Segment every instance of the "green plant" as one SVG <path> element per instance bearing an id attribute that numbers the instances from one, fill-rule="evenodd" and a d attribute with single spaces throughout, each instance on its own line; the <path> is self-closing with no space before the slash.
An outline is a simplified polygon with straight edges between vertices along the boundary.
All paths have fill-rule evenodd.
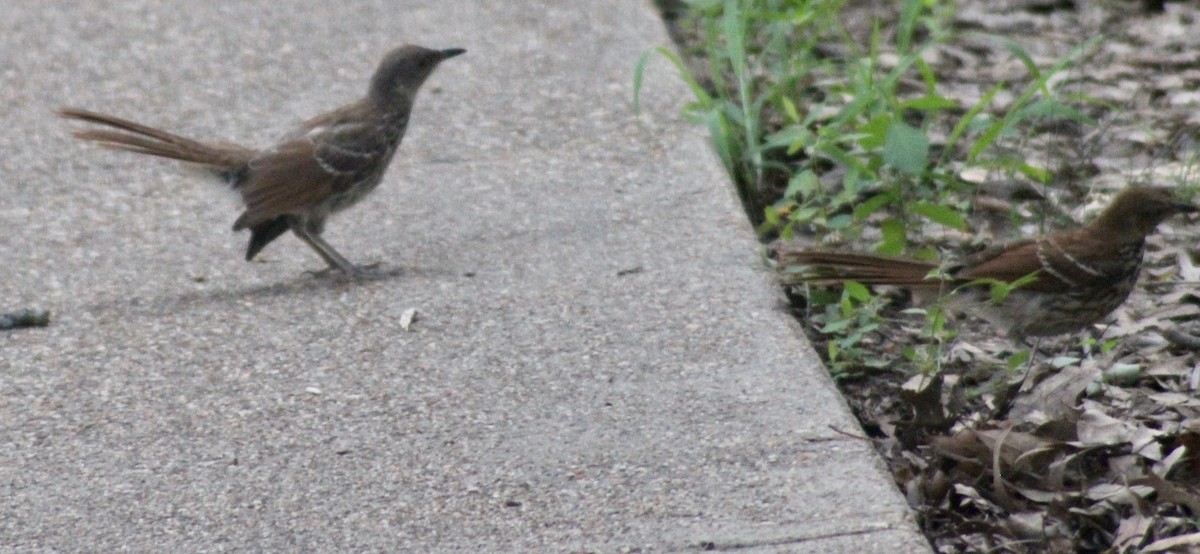
<path id="1" fill-rule="evenodd" d="M 805 234 L 828 241 L 869 240 L 874 251 L 886 254 L 908 253 L 927 260 L 940 257 L 924 236 L 942 229 L 966 231 L 972 186 L 957 177 L 965 169 L 976 167 L 1045 184 L 1052 177 L 1048 171 L 1014 153 L 1028 126 L 1051 118 L 1092 124 L 1053 89 L 1054 77 L 1097 43 L 1086 41 L 1049 68 L 1041 69 L 1015 42 L 998 39 L 1027 69 L 1028 81 L 1015 87 L 1003 82 L 992 85 L 972 106 L 962 106 L 941 92 L 937 72 L 926 62 L 925 53 L 954 37 L 945 30 L 954 4 L 944 0 L 901 0 L 894 20 L 873 22 L 868 37 L 856 36 L 841 23 L 846 12 L 856 6 L 844 0 L 691 0 L 686 3 L 699 35 L 703 37 L 707 72 L 691 75 L 681 59 L 665 48 L 644 54 L 634 74 L 635 107 L 648 57 L 659 54 L 673 63 L 695 96 L 684 113 L 707 127 L 715 150 L 732 177 L 744 208 L 764 239 Z M 821 313 L 823 333 L 839 333 L 829 357 L 848 362 L 858 355 L 850 314 L 843 313 L 847 304 L 864 310 L 874 304 L 868 290 L 855 290 L 851 297 L 809 299 L 816 307 L 831 301 L 838 309 Z M 926 310 L 928 339 L 938 354 L 948 338 L 941 309 Z M 995 113 L 994 102 L 1001 92 L 1014 98 L 1002 113 Z M 860 322 L 870 330 L 877 321 L 867 316 Z"/>
<path id="2" fill-rule="evenodd" d="M 871 335 L 881 326 L 884 320 L 879 311 L 885 304 L 884 299 L 871 293 L 864 285 L 849 281 L 836 296 L 814 304 L 819 307 L 819 311 L 811 314 L 810 319 L 827 339 L 826 356 L 829 368 L 834 377 L 838 378 L 864 366 L 876 368 L 888 366 L 891 361 L 875 353 L 869 343 Z M 828 291 L 814 292 L 809 298 L 819 298 Z"/>
<path id="3" fill-rule="evenodd" d="M 827 41 L 850 42 L 836 19 L 846 0 L 691 0 L 688 5 L 705 43 L 704 56 L 710 71 L 700 76 L 691 75 L 678 57 L 664 49 L 654 50 L 674 63 L 696 97 L 685 109 L 685 113 L 708 128 L 714 149 L 729 172 L 745 209 L 755 225 L 762 222 L 765 208 L 779 192 L 772 192 L 767 174 L 771 172 L 785 173 L 790 169 L 773 154 L 776 147 L 765 140 L 767 124 L 828 62 L 819 52 L 819 47 Z M 638 63 L 634 77 L 635 105 L 647 57 L 653 53 L 646 53 Z"/>

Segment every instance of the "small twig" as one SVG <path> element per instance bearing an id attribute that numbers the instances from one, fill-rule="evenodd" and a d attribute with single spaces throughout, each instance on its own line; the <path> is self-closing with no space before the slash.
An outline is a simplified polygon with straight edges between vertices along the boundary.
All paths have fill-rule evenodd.
<path id="1" fill-rule="evenodd" d="M 45 327 L 49 325 L 50 314 L 48 310 L 27 309 L 0 315 L 0 330 L 7 330 L 30 327 Z"/>
<path id="2" fill-rule="evenodd" d="M 1147 289 L 1164 287 L 1183 286 L 1193 286 L 1200 285 L 1200 281 L 1184 281 L 1180 280 L 1178 281 L 1163 281 L 1142 283 L 1141 286 Z"/>
<path id="3" fill-rule="evenodd" d="M 828 428 L 837 433 L 851 438 L 867 441 L 870 440 L 869 437 L 863 436 L 845 431 L 842 430 L 832 425 L 828 425 Z"/>

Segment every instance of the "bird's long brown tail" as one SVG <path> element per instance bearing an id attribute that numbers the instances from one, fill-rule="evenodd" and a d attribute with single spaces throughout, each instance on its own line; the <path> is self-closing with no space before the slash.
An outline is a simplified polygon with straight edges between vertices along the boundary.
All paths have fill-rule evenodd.
<path id="1" fill-rule="evenodd" d="M 854 281 L 867 285 L 891 285 L 912 287 L 919 286 L 938 286 L 940 281 L 928 275 L 939 266 L 930 262 L 865 254 L 831 252 L 816 250 L 802 250 L 780 249 L 778 257 L 778 264 L 786 281 L 797 283 L 836 284 L 847 281 Z"/>
<path id="2" fill-rule="evenodd" d="M 74 131 L 73 135 L 77 138 L 95 142 L 107 148 L 173 159 L 207 166 L 219 171 L 233 171 L 247 164 L 255 152 L 251 149 L 234 145 L 217 145 L 204 143 L 113 116 L 74 108 L 62 108 L 57 113 L 62 117 L 109 127 L 117 130 L 92 128 Z"/>

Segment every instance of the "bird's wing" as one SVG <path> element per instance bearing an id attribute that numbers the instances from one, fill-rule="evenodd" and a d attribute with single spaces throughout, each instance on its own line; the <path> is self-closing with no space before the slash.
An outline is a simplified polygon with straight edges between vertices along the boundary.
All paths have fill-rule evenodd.
<path id="1" fill-rule="evenodd" d="M 1034 275 L 1033 281 L 1023 285 L 1021 289 L 1049 292 L 1066 290 L 1071 285 L 1045 270 L 1040 254 L 1040 240 L 1030 238 L 991 247 L 966 258 L 961 269 L 955 273 L 955 277 L 964 280 L 991 279 L 1011 283 L 1029 275 Z"/>
<path id="2" fill-rule="evenodd" d="M 1086 233 L 1081 229 L 1070 232 L 1050 235 L 1041 240 L 1041 252 L 1047 266 L 1046 272 L 1077 288 L 1107 287 L 1136 275 L 1141 263 L 1144 240 L 1123 240 L 1119 237 L 1093 230 Z"/>
<path id="3" fill-rule="evenodd" d="M 235 224 L 234 229 L 238 230 L 253 226 L 285 214 L 296 213 L 328 197 L 334 190 L 336 176 L 326 169 L 316 156 L 316 149 L 310 140 L 300 139 L 279 145 L 262 153 L 250 161 L 246 174 L 237 187 L 247 208 Z"/>
<path id="4" fill-rule="evenodd" d="M 314 154 L 318 164 L 327 172 L 334 176 L 334 190 L 338 191 L 371 177 L 373 173 L 381 171 L 380 165 L 388 161 L 390 151 L 395 148 L 389 141 L 388 133 L 383 131 L 375 121 L 370 123 L 342 123 L 316 128 L 307 137 L 315 143 Z"/>
<path id="5" fill-rule="evenodd" d="M 353 105 L 306 122 L 283 143 L 262 153 L 249 162 L 247 174 L 238 186 L 246 206 L 246 211 L 235 224 L 235 230 L 249 227 L 285 214 L 298 212 L 373 176 L 388 159 L 395 146 L 389 142 L 390 136 L 380 128 L 378 118 L 369 115 L 363 106 Z"/>
<path id="6" fill-rule="evenodd" d="M 968 258 L 963 268 L 956 276 L 967 279 L 989 278 L 1010 282 L 1035 273 L 1035 279 L 1021 289 L 1045 292 L 1061 292 L 1105 285 L 1128 274 L 1128 267 L 1117 267 L 1128 257 L 1116 255 L 1116 250 L 1126 247 L 1112 240 L 1099 239 L 1080 228 L 1046 235 L 1036 239 L 1025 239 L 1002 247 L 986 250 Z"/>

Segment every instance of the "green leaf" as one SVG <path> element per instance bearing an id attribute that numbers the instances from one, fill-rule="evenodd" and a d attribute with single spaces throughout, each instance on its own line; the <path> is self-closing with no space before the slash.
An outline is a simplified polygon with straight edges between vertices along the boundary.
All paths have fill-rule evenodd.
<path id="1" fill-rule="evenodd" d="M 793 175 L 789 180 L 784 196 L 786 198 L 792 198 L 807 199 L 816 193 L 820 185 L 818 178 L 815 173 L 810 170 L 805 170 Z"/>
<path id="2" fill-rule="evenodd" d="M 898 255 L 903 251 L 907 243 L 905 225 L 901 220 L 895 219 L 888 219 L 882 223 L 881 228 L 883 239 L 880 245 L 876 250 L 878 253 L 886 255 Z"/>
<path id="3" fill-rule="evenodd" d="M 1031 117 L 1045 119 L 1065 119 L 1090 125 L 1095 125 L 1096 121 L 1080 112 L 1072 107 L 1065 104 L 1054 98 L 1040 99 L 1031 103 L 1021 111 L 1021 117 Z"/>
<path id="4" fill-rule="evenodd" d="M 782 103 L 785 113 L 790 121 L 795 124 L 799 124 L 802 120 L 794 103 L 790 98 L 785 96 L 780 98 L 780 102 Z"/>
<path id="5" fill-rule="evenodd" d="M 868 150 L 881 147 L 885 144 L 888 132 L 893 120 L 892 115 L 884 113 L 876 116 L 859 128 L 859 132 L 863 135 L 858 141 L 863 148 Z"/>
<path id="6" fill-rule="evenodd" d="M 712 143 L 715 151 L 728 171 L 733 172 L 735 156 L 734 148 L 735 144 L 729 135 L 729 124 L 716 109 L 698 114 L 699 118 L 708 128 Z"/>
<path id="7" fill-rule="evenodd" d="M 748 69 L 745 48 L 745 42 L 746 20 L 740 15 L 739 4 L 738 0 L 726 0 L 722 21 L 724 34 L 726 39 L 724 46 L 728 52 L 728 59 L 738 80 L 743 81 L 748 75 Z"/>
<path id="8" fill-rule="evenodd" d="M 1052 176 L 1052 174 L 1046 169 L 1034 166 L 1028 163 L 1021 163 L 1018 167 L 1018 169 L 1022 174 L 1039 183 L 1044 184 L 1048 183 Z"/>
<path id="9" fill-rule="evenodd" d="M 937 309 L 930 314 L 927 318 L 932 331 L 935 335 L 944 331 L 946 320 L 945 310 Z"/>
<path id="10" fill-rule="evenodd" d="M 792 211 L 788 216 L 789 221 L 795 223 L 808 223 L 819 214 L 819 209 L 812 206 L 805 206 Z"/>
<path id="11" fill-rule="evenodd" d="M 632 109 L 635 114 L 640 114 L 640 96 L 643 83 L 645 68 L 649 58 L 653 52 L 651 51 L 646 51 L 638 59 L 635 66 L 633 82 L 633 96 Z"/>
<path id="12" fill-rule="evenodd" d="M 788 155 L 793 155 L 810 144 L 814 138 L 812 132 L 808 129 L 799 125 L 789 125 L 774 133 L 766 137 L 762 147 L 768 149 L 782 147 L 786 147 Z"/>
<path id="13" fill-rule="evenodd" d="M 860 303 L 866 303 L 870 298 L 870 293 L 866 286 L 860 283 L 852 281 L 847 281 L 844 285 L 845 294 L 850 298 Z"/>
<path id="14" fill-rule="evenodd" d="M 899 103 L 900 109 L 912 109 L 930 111 L 934 111 L 958 108 L 958 103 L 945 97 L 934 95 L 929 95 L 922 97 L 909 100 Z"/>
<path id="15" fill-rule="evenodd" d="M 917 250 L 911 254 L 916 259 L 935 262 L 935 264 L 939 260 L 941 255 L 938 250 L 930 246 L 925 246 L 917 249 Z"/>
<path id="16" fill-rule="evenodd" d="M 973 163 L 983 151 L 993 144 L 1007 128 L 1009 119 L 1000 119 L 992 122 L 987 129 L 974 143 L 968 153 L 968 164 Z"/>
<path id="17" fill-rule="evenodd" d="M 778 209 L 774 206 L 766 206 L 764 209 L 764 215 L 765 223 L 770 225 L 772 227 L 778 227 L 782 220 Z"/>
<path id="18" fill-rule="evenodd" d="M 913 206 L 912 211 L 933 222 L 944 226 L 959 230 L 966 230 L 967 226 L 964 218 L 959 212 L 950 207 L 926 202 L 919 202 Z"/>
<path id="19" fill-rule="evenodd" d="M 826 225 L 829 229 L 838 230 L 849 227 L 853 222 L 852 217 L 847 214 L 839 214 L 827 219 Z"/>
<path id="20" fill-rule="evenodd" d="M 921 75 L 926 87 L 927 94 L 933 95 L 937 85 L 937 79 L 935 74 L 933 71 L 924 60 L 918 57 L 915 62 L 918 70 Z"/>
<path id="21" fill-rule="evenodd" d="M 1016 57 L 1023 63 L 1033 79 L 1040 79 L 1041 73 L 1031 56 L 1015 41 L 1011 39 L 997 35 L 992 38 L 999 41 Z M 1048 90 L 1043 92 L 1049 93 Z"/>
<path id="22" fill-rule="evenodd" d="M 831 141 L 819 141 L 816 146 L 816 150 L 821 154 L 850 169 L 847 174 L 852 172 L 869 173 L 869 170 L 860 158 L 840 148 Z"/>
<path id="23" fill-rule="evenodd" d="M 640 104 L 640 94 L 644 71 L 649 57 L 655 53 L 667 59 L 675 68 L 697 100 L 697 110 L 704 110 L 709 109 L 715 101 L 708 93 L 706 88 L 697 81 L 685 67 L 681 59 L 670 50 L 664 47 L 659 47 L 649 52 L 645 52 L 639 59 L 635 69 L 634 103 L 636 112 Z"/>
<path id="24" fill-rule="evenodd" d="M 1006 365 L 1009 370 L 1014 370 L 1022 366 L 1029 360 L 1031 353 L 1027 350 L 1023 350 L 1016 352 L 1007 360 Z"/>
<path id="25" fill-rule="evenodd" d="M 908 53 L 910 49 L 918 17 L 923 10 L 923 0 L 907 0 L 902 7 L 899 20 L 899 28 L 896 34 L 897 46 L 899 51 L 903 53 Z"/>
<path id="26" fill-rule="evenodd" d="M 864 325 L 860 327 L 858 331 L 860 336 L 863 335 L 874 332 L 880 327 L 880 323 L 869 323 Z"/>
<path id="27" fill-rule="evenodd" d="M 855 322 L 851 319 L 841 319 L 829 323 L 820 329 L 821 332 L 825 334 L 835 334 L 848 328 Z"/>
<path id="28" fill-rule="evenodd" d="M 858 220 L 864 220 L 872 214 L 888 204 L 894 201 L 895 195 L 891 193 L 885 193 L 876 195 L 854 207 L 854 217 Z"/>
<path id="29" fill-rule="evenodd" d="M 998 304 L 1004 301 L 1014 288 L 1001 281 L 996 280 L 992 280 L 989 284 L 989 293 L 991 303 Z"/>
<path id="30" fill-rule="evenodd" d="M 1025 116 L 1023 109 L 1028 106 L 1032 98 L 1039 92 L 1048 97 L 1053 96 L 1047 85 L 1052 77 L 1061 71 L 1083 52 L 1092 48 L 1102 40 L 1104 36 L 1096 36 L 1075 47 L 1064 57 L 1057 62 L 1046 72 L 1039 71 L 1029 56 L 1014 42 L 1008 39 L 1001 39 L 1017 57 L 1021 59 L 1035 80 L 1027 85 L 1022 92 L 1012 103 L 1013 108 L 1001 119 L 993 123 L 983 135 L 975 142 L 968 155 L 968 164 L 974 162 L 978 155 Z"/>
<path id="31" fill-rule="evenodd" d="M 981 97 L 980 101 L 973 106 L 959 119 L 943 147 L 943 154 L 940 162 L 944 165 L 948 160 L 951 153 L 955 151 L 954 147 L 966 131 L 977 121 L 976 119 L 980 114 L 991 102 L 999 91 L 1006 85 L 1003 81 L 995 85 L 990 89 Z"/>
<path id="32" fill-rule="evenodd" d="M 924 133 L 908 125 L 902 121 L 896 120 L 890 126 L 887 133 L 883 150 L 883 157 L 885 162 L 910 175 L 920 175 L 928 165 L 929 157 L 929 142 Z"/>

